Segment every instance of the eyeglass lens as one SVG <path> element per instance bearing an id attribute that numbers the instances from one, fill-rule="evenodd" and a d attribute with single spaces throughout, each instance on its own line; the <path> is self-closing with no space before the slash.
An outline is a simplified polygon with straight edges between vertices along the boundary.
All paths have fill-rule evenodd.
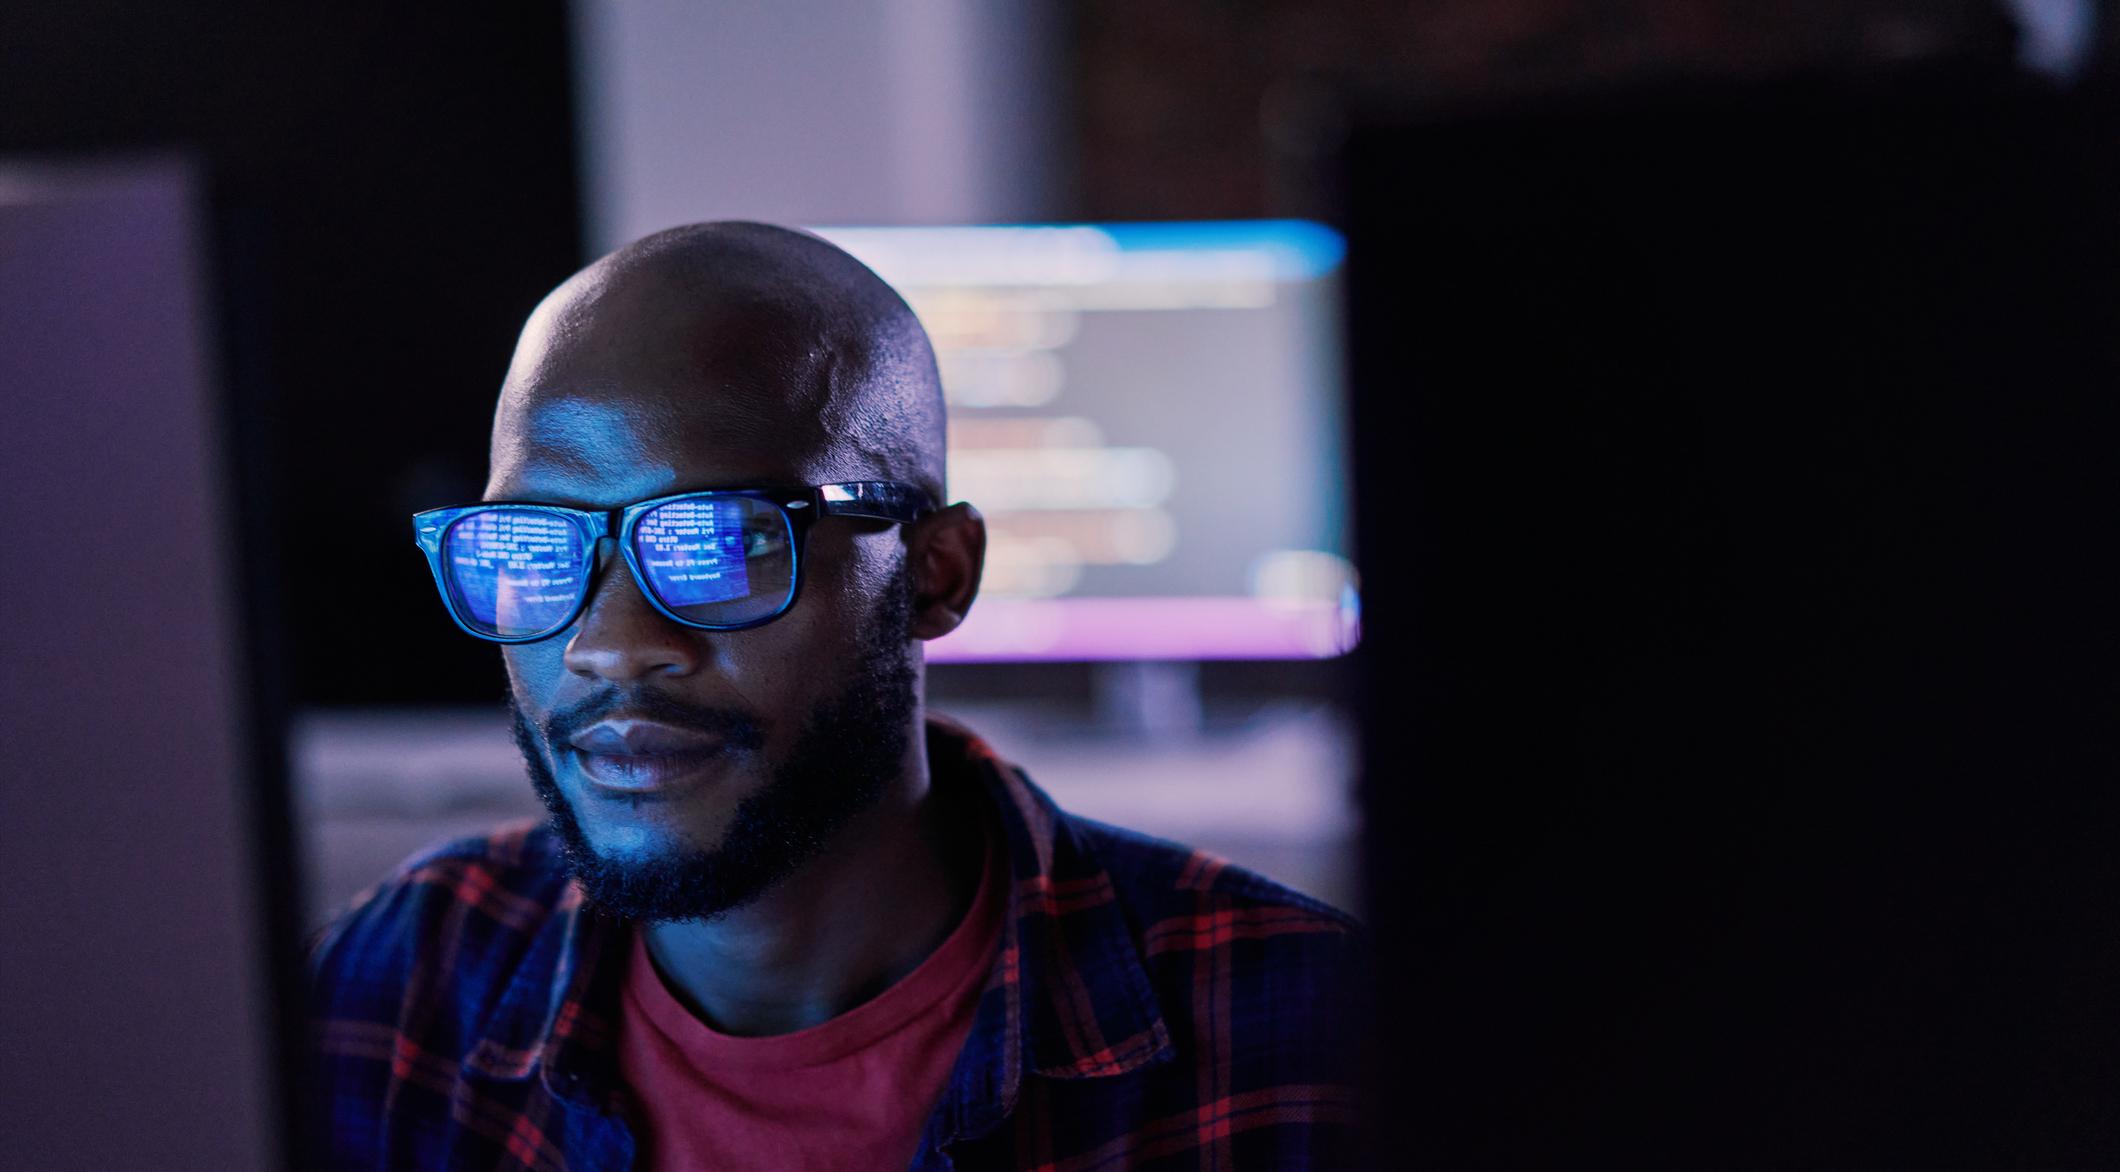
<path id="1" fill-rule="evenodd" d="M 682 498 L 641 514 L 634 528 L 635 554 L 651 589 L 664 606 L 686 621 L 712 625 L 739 625 L 764 618 L 783 607 L 792 588 L 794 557 L 787 515 L 774 504 L 750 498 Z"/>
<path id="2" fill-rule="evenodd" d="M 451 601 L 459 617 L 478 632 L 504 638 L 524 637 L 564 624 L 579 596 L 590 563 L 583 533 L 566 518 L 533 510 L 496 508 L 470 513 L 457 520 L 444 535 L 442 554 Z"/>
<path id="3" fill-rule="evenodd" d="M 759 621 L 783 609 L 792 591 L 795 568 L 792 535 L 785 512 L 769 502 L 738 497 L 676 499 L 639 515 L 633 531 L 634 553 L 646 587 L 663 606 L 685 621 L 708 626 L 737 626 Z M 478 632 L 500 638 L 525 638 L 554 631 L 569 619 L 591 572 L 591 551 L 580 530 L 565 517 L 536 510 L 503 506 L 470 513 L 458 519 L 444 534 L 442 553 L 451 604 L 464 622 Z"/>

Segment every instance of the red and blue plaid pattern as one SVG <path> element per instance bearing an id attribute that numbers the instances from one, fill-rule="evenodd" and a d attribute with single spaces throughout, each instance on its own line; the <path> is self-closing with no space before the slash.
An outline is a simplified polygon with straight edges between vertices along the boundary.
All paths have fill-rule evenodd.
<path id="1" fill-rule="evenodd" d="M 1352 1162 L 1354 1034 L 1366 980 L 1359 931 L 1345 914 L 1206 854 L 1062 813 L 1030 780 L 964 731 L 935 721 L 928 737 L 935 778 L 976 782 L 996 806 L 1014 881 L 1013 908 L 966 1046 L 927 1127 L 915 1168 L 1043 1170 L 1337 1168 Z M 584 904 L 547 829 L 526 826 L 419 855 L 355 905 L 318 940 L 312 956 L 316 1075 L 328 1168 L 626 1169 L 635 1155 L 627 1088 L 618 1082 L 613 1031 L 629 928 Z"/>

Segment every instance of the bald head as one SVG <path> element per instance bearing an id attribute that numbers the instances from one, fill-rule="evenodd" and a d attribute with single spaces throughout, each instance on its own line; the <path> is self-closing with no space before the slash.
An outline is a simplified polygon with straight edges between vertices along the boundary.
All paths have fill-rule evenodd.
<path id="1" fill-rule="evenodd" d="M 817 236 L 759 223 L 723 222 L 685 226 L 649 236 L 596 261 L 554 290 L 533 313 L 520 338 L 496 413 L 492 453 L 495 480 L 526 453 L 580 464 L 585 474 L 627 458 L 646 442 L 773 451 L 824 479 L 893 479 L 921 486 L 940 503 L 943 489 L 944 409 L 934 357 L 925 331 L 901 297 L 860 262 Z"/>

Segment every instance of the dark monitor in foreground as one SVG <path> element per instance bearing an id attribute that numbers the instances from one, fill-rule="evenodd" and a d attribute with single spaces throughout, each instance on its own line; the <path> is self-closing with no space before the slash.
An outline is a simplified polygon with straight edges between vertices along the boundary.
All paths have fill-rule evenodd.
<path id="1" fill-rule="evenodd" d="M 0 788 L 0 856 L 6 859 L 4 959 L 0 959 L 0 1084 L 8 1103 L 0 1165 L 41 1170 L 148 1168 L 262 1169 L 282 1165 L 284 1089 L 271 951 L 291 966 L 296 942 L 267 926 L 296 903 L 291 877 L 267 872 L 286 845 L 262 836 L 285 831 L 268 816 L 252 738 L 271 735 L 251 707 L 234 561 L 241 535 L 229 497 L 194 174 L 167 160 L 143 165 L 0 167 L 0 526 L 15 543 L 0 588 L 7 624 L 0 732 L 7 759 Z"/>
<path id="2" fill-rule="evenodd" d="M 2120 788 L 2115 786 L 2120 405 L 2120 242 L 2111 93 L 2044 93 L 1984 82 L 1676 92 L 1370 130 L 1350 148 L 1350 291 L 1367 692 L 1365 808 L 1382 984 L 1383 1101 L 1407 1104 L 1418 1161 L 1450 1169 L 2095 1167 L 2119 1158 Z"/>

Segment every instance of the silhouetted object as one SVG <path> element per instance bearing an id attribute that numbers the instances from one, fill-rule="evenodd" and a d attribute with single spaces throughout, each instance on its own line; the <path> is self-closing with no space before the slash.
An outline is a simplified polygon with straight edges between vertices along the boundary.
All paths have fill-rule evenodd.
<path id="1" fill-rule="evenodd" d="M 1371 130 L 1353 140 L 1349 167 L 1359 530 L 1366 594 L 1371 912 L 1383 948 L 1385 1089 L 1423 1168 L 2085 1168 L 2120 1156 L 2120 792 L 2113 778 L 2120 416 L 2113 357 L 2120 296 L 2113 106 L 2107 95 L 1933 79 L 1889 88 L 1697 92 Z"/>
<path id="2" fill-rule="evenodd" d="M 0 389 L 0 524 L 19 543 L 0 587 L 5 673 L 0 679 L 0 853 L 8 862 L 0 975 L 1 1094 L 12 1107 L 0 1133 L 0 1163 L 55 1172 L 157 1166 L 253 1170 L 277 1166 L 287 1148 L 285 1057 L 302 1036 L 287 1010 L 296 990 L 287 970 L 295 945 L 283 780 L 272 773 L 243 625 L 238 532 L 225 465 L 193 171 L 174 159 L 65 167 L 0 167 Z"/>

